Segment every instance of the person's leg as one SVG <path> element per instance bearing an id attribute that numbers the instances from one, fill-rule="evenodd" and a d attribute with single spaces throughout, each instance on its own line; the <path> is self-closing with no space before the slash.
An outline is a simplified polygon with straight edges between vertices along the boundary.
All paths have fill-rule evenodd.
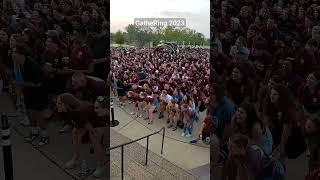
<path id="1" fill-rule="evenodd" d="M 177 122 L 179 118 L 179 117 L 180 116 L 175 114 L 173 118 L 173 130 L 172 128 L 173 131 L 177 130 Z"/>
<path id="2" fill-rule="evenodd" d="M 182 135 L 181 133 L 181 136 L 185 136 L 187 131 L 187 123 L 184 123 Z"/>
<path id="3" fill-rule="evenodd" d="M 148 113 L 149 115 L 149 124 L 152 124 L 153 122 L 153 111 L 155 110 L 155 106 L 151 106 Z"/>
<path id="4" fill-rule="evenodd" d="M 25 140 L 26 143 L 32 143 L 37 137 L 38 139 L 39 133 L 39 127 L 37 121 L 38 123 L 37 119 L 38 119 L 37 115 L 38 115 L 34 110 L 30 110 L 30 109 L 26 111 L 29 113 L 27 113 L 30 118 L 30 132 L 29 136 L 26 137 Z"/>
<path id="5" fill-rule="evenodd" d="M 163 118 L 163 115 L 166 107 L 163 101 L 162 103 L 161 101 L 160 105 L 160 109 L 159 107 L 160 112 L 159 115 L 159 119 Z"/>
<path id="6" fill-rule="evenodd" d="M 36 114 L 37 112 L 38 122 L 40 129 L 40 134 L 41 138 L 40 139 L 39 146 L 43 146 L 49 143 L 49 135 L 47 130 L 48 124 L 47 118 L 46 120 L 44 117 L 44 111 L 37 111 Z"/>
<path id="7" fill-rule="evenodd" d="M 74 128 L 72 132 L 72 136 L 73 154 L 72 159 L 65 164 L 65 167 L 69 169 L 73 168 L 81 162 L 79 162 L 80 154 L 80 149 L 81 141 L 83 137 L 87 131 L 87 130 L 83 128 L 84 129 L 78 129 Z"/>
<path id="8" fill-rule="evenodd" d="M 192 132 L 192 123 L 190 119 L 188 123 L 187 122 L 186 136 L 187 137 L 191 137 L 192 135 L 191 136 Z"/>

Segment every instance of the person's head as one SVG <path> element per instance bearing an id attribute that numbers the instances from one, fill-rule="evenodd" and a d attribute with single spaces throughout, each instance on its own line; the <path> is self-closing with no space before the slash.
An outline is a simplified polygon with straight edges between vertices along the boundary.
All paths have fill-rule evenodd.
<path id="1" fill-rule="evenodd" d="M 238 18 L 231 18 L 231 27 L 233 30 L 237 30 L 239 28 L 240 22 Z"/>
<path id="2" fill-rule="evenodd" d="M 281 84 L 281 83 L 283 80 L 281 76 L 280 72 L 278 73 L 274 73 L 269 80 L 267 85 L 268 87 L 269 92 L 277 85 Z"/>
<path id="3" fill-rule="evenodd" d="M 282 69 L 285 73 L 290 74 L 292 72 L 293 68 L 293 60 L 295 59 L 289 58 L 285 58 L 287 59 L 283 60 L 282 64 L 281 67 L 282 65 Z"/>
<path id="4" fill-rule="evenodd" d="M 93 9 L 92 12 L 92 18 L 95 19 L 99 19 L 99 12 L 95 9 Z"/>
<path id="5" fill-rule="evenodd" d="M 58 96 L 56 102 L 57 111 L 60 113 L 65 112 L 75 111 L 80 110 L 81 105 L 81 101 L 78 99 L 73 95 L 69 93 L 65 93 Z"/>
<path id="6" fill-rule="evenodd" d="M 23 42 L 23 38 L 22 38 L 21 34 L 12 34 L 10 38 L 9 45 L 10 45 L 10 49 L 11 49 L 15 48 L 17 43 L 22 43 Z"/>
<path id="7" fill-rule="evenodd" d="M 267 29 L 273 29 L 275 25 L 274 18 L 270 17 L 269 17 L 267 21 Z"/>
<path id="8" fill-rule="evenodd" d="M 167 91 L 165 90 L 163 90 L 162 93 L 163 95 L 167 95 Z"/>
<path id="9" fill-rule="evenodd" d="M 54 9 L 53 12 L 53 16 L 55 20 L 61 21 L 64 17 L 60 9 Z"/>
<path id="10" fill-rule="evenodd" d="M 81 20 L 83 23 L 88 23 L 90 19 L 90 13 L 88 11 L 85 11 L 82 13 Z"/>
<path id="11" fill-rule="evenodd" d="M 7 43 L 8 43 L 9 38 L 7 33 L 3 30 L 0 30 L 0 42 Z"/>
<path id="12" fill-rule="evenodd" d="M 78 72 L 77 72 L 73 74 L 71 79 L 72 87 L 75 89 L 77 89 L 85 87 L 87 83 L 87 78 L 85 74 Z"/>
<path id="13" fill-rule="evenodd" d="M 241 36 L 239 36 L 236 41 L 235 44 L 235 46 L 239 48 L 242 47 L 247 47 L 247 43 L 245 37 Z"/>
<path id="14" fill-rule="evenodd" d="M 300 7 L 298 11 L 298 16 L 300 17 L 304 17 L 304 12 L 305 12 L 303 7 Z"/>
<path id="15" fill-rule="evenodd" d="M 109 106 L 108 102 L 109 104 L 108 98 L 103 96 L 99 96 L 96 100 L 94 104 L 94 110 L 96 113 L 98 117 L 105 117 L 109 115 Z"/>
<path id="16" fill-rule="evenodd" d="M 250 25 L 250 26 L 247 32 L 247 39 L 252 39 L 256 36 L 257 32 L 257 29 L 255 25 Z"/>
<path id="17" fill-rule="evenodd" d="M 34 9 L 33 7 L 34 11 L 37 11 L 42 12 L 43 10 L 43 5 L 40 3 L 35 3 L 34 5 Z"/>
<path id="18" fill-rule="evenodd" d="M 54 24 L 54 28 L 57 32 L 59 36 L 63 35 L 64 34 L 64 30 L 62 28 L 59 24 Z"/>
<path id="19" fill-rule="evenodd" d="M 306 135 L 309 136 L 314 134 L 315 133 L 319 134 L 320 130 L 320 121 L 319 117 L 312 117 L 308 118 L 308 119 L 305 124 Z"/>
<path id="20" fill-rule="evenodd" d="M 318 84 L 319 86 L 320 80 L 320 73 L 318 72 L 312 72 L 314 73 L 310 73 L 307 78 L 306 81 L 306 85 L 310 88 L 315 88 Z"/>
<path id="21" fill-rule="evenodd" d="M 280 84 L 281 85 L 275 85 L 271 90 L 270 95 L 270 99 L 273 104 L 277 105 L 277 106 L 281 111 L 281 112 L 286 110 L 287 109 L 292 108 L 294 105 L 294 101 L 292 92 L 284 85 Z"/>
<path id="22" fill-rule="evenodd" d="M 307 43 L 305 47 L 307 49 L 311 50 L 312 52 L 316 52 L 317 51 L 319 47 L 319 43 L 314 39 L 310 39 Z"/>
<path id="23" fill-rule="evenodd" d="M 26 46 L 25 44 L 21 43 L 17 44 L 13 50 L 12 57 L 13 62 L 17 64 L 23 64 L 25 61 L 27 55 Z"/>
<path id="24" fill-rule="evenodd" d="M 249 7 L 247 6 L 243 6 L 240 11 L 240 15 L 243 17 L 248 17 L 249 15 Z"/>
<path id="25" fill-rule="evenodd" d="M 63 2 L 63 5 L 62 6 L 65 13 L 66 11 L 66 13 L 70 11 L 72 7 L 72 5 L 71 1 L 67 1 Z"/>
<path id="26" fill-rule="evenodd" d="M 281 15 L 281 19 L 284 21 L 288 20 L 288 10 L 284 9 L 283 8 Z"/>
<path id="27" fill-rule="evenodd" d="M 319 13 L 318 9 L 315 9 L 314 11 L 314 15 L 313 15 L 315 19 L 318 19 L 319 17 Z"/>
<path id="28" fill-rule="evenodd" d="M 247 147 L 249 143 L 249 138 L 247 136 L 240 134 L 235 134 L 229 138 L 228 144 L 228 148 L 232 157 L 237 158 L 245 156 L 246 154 Z"/>
<path id="29" fill-rule="evenodd" d="M 248 102 L 244 102 L 237 108 L 236 112 L 235 117 L 236 122 L 240 124 L 246 124 L 247 126 L 252 125 L 254 124 L 252 123 L 258 120 L 258 117 L 256 113 L 254 105 Z"/>
<path id="30" fill-rule="evenodd" d="M 31 18 L 31 22 L 34 23 L 40 23 L 41 21 L 40 15 L 39 11 L 33 11 Z"/>
<path id="31" fill-rule="evenodd" d="M 57 36 L 49 36 L 46 40 L 45 45 L 46 49 L 50 51 L 54 51 L 59 48 L 59 44 L 60 44 L 59 40 Z"/>
<path id="32" fill-rule="evenodd" d="M 262 24 L 262 20 L 260 16 L 256 16 L 255 19 L 254 23 L 258 26 L 261 26 Z"/>
<path id="33" fill-rule="evenodd" d="M 240 47 L 239 49 L 238 47 L 238 50 L 235 56 L 235 59 L 241 62 L 241 61 L 246 62 L 246 60 L 248 60 L 250 54 L 250 50 L 248 48 L 244 47 Z"/>
<path id="34" fill-rule="evenodd" d="M 320 26 L 314 26 L 312 29 L 311 35 L 312 33 L 312 39 L 314 39 L 318 41 L 319 43 L 320 39 Z"/>
<path id="35" fill-rule="evenodd" d="M 46 15 L 50 15 L 52 13 L 51 8 L 52 7 L 48 4 L 45 4 L 43 8 L 43 13 Z"/>

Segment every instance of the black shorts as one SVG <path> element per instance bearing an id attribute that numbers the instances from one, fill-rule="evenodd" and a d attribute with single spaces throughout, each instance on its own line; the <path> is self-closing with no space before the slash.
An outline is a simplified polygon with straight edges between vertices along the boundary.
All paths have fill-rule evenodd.
<path id="1" fill-rule="evenodd" d="M 41 111 L 44 110 L 48 108 L 48 94 L 45 88 L 41 87 L 39 88 L 30 88 L 24 89 L 23 93 L 24 95 L 24 102 L 27 110 L 28 109 L 37 111 Z"/>

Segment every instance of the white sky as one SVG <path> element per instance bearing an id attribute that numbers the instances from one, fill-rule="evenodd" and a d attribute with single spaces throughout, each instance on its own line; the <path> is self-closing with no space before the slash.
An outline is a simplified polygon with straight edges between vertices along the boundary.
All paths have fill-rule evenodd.
<path id="1" fill-rule="evenodd" d="M 125 27 L 129 24 L 133 24 L 134 18 L 186 18 L 186 24 L 188 28 L 194 29 L 209 38 L 210 34 L 210 0 L 110 0 L 110 8 L 111 14 L 110 18 L 111 32 L 115 32 L 119 30 L 125 31 Z"/>

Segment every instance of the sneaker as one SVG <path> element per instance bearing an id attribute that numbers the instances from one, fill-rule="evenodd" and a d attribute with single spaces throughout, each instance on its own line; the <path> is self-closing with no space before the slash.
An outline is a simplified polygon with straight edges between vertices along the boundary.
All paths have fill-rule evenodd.
<path id="1" fill-rule="evenodd" d="M 39 141 L 38 145 L 40 148 L 46 146 L 48 143 L 49 145 L 49 137 L 41 137 L 40 139 L 40 143 Z"/>
<path id="2" fill-rule="evenodd" d="M 185 135 L 184 131 L 181 135 L 183 138 Z"/>
<path id="3" fill-rule="evenodd" d="M 79 160 L 75 160 L 73 159 L 69 161 L 63 166 L 67 169 L 72 169 L 80 165 L 81 162 Z"/>
<path id="4" fill-rule="evenodd" d="M 130 115 L 135 115 L 135 112 L 131 112 Z"/>
<path id="5" fill-rule="evenodd" d="M 39 134 L 31 134 L 30 136 L 26 137 L 25 138 L 25 143 L 31 143 L 39 137 Z"/>
<path id="6" fill-rule="evenodd" d="M 103 177 L 104 173 L 105 173 L 106 167 L 100 167 L 96 168 L 96 169 L 93 174 L 93 175 L 95 178 L 99 178 Z"/>
<path id="7" fill-rule="evenodd" d="M 72 126 L 68 124 L 63 127 L 63 128 L 59 130 L 59 133 L 62 133 L 71 132 L 72 128 Z"/>
<path id="8" fill-rule="evenodd" d="M 20 122 L 21 125 L 25 126 L 29 126 L 30 125 L 30 121 L 28 117 L 29 116 L 25 116 L 23 120 L 21 121 Z"/>
<path id="9" fill-rule="evenodd" d="M 177 129 L 177 127 L 175 127 L 171 130 L 174 131 L 178 130 Z"/>
<path id="10" fill-rule="evenodd" d="M 171 128 L 172 126 L 173 125 L 168 125 L 168 128 Z"/>
<path id="11" fill-rule="evenodd" d="M 143 117 L 141 113 L 138 117 L 141 118 Z"/>
<path id="12" fill-rule="evenodd" d="M 185 137 L 189 138 L 193 136 L 192 135 L 188 133 L 188 135 L 187 133 Z"/>
<path id="13" fill-rule="evenodd" d="M 194 144 L 198 142 L 198 140 L 192 140 L 188 143 L 193 144 Z"/>

